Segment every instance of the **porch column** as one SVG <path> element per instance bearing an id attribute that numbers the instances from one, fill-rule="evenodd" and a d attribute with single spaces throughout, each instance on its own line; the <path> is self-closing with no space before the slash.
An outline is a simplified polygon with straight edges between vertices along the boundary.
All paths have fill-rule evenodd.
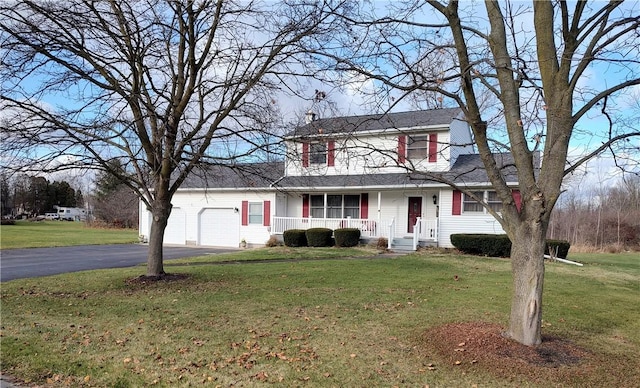
<path id="1" fill-rule="evenodd" d="M 379 190 L 378 194 L 377 213 L 377 221 L 380 222 L 381 220 L 381 193 Z"/>

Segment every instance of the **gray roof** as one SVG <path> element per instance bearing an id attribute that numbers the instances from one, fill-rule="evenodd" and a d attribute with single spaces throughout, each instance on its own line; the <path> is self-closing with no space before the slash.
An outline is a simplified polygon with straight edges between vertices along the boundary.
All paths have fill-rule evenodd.
<path id="1" fill-rule="evenodd" d="M 284 168 L 284 162 L 255 163 L 251 164 L 221 165 L 211 166 L 194 171 L 182 185 L 181 189 L 253 189 L 260 190 L 281 189 L 302 190 L 306 189 L 339 188 L 392 187 L 398 188 L 415 187 L 426 185 L 445 186 L 444 181 L 450 181 L 460 185 L 471 185 L 484 184 L 489 182 L 488 178 L 479 154 L 460 155 L 450 171 L 428 175 L 419 173 L 389 173 L 358 175 L 283 176 Z M 516 171 L 511 154 L 494 154 L 499 166 L 503 169 L 503 173 L 507 182 L 518 182 Z M 539 153 L 535 158 L 539 160 Z"/>
<path id="2" fill-rule="evenodd" d="M 181 188 L 186 189 L 198 189 L 237 188 L 250 189 L 269 188 L 272 183 L 282 177 L 284 170 L 284 162 L 265 162 L 263 163 L 216 165 L 201 167 L 194 170 L 183 183 Z"/>
<path id="3" fill-rule="evenodd" d="M 320 134 L 350 133 L 364 131 L 373 131 L 377 130 L 410 128 L 422 126 L 441 125 L 448 125 L 456 118 L 461 117 L 462 112 L 460 108 L 445 108 L 438 109 L 404 112 L 354 116 L 339 117 L 319 119 L 297 128 L 288 134 L 289 137 L 301 137 Z"/>

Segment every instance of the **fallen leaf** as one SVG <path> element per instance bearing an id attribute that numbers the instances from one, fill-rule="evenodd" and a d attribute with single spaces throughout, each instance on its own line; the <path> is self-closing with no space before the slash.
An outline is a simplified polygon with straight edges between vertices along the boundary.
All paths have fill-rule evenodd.
<path id="1" fill-rule="evenodd" d="M 455 365 L 460 365 L 461 363 L 461 361 L 455 361 Z"/>
<path id="2" fill-rule="evenodd" d="M 260 381 L 266 381 L 268 377 L 268 375 L 266 372 L 262 371 L 260 371 L 256 375 L 252 376 L 256 379 Z"/>

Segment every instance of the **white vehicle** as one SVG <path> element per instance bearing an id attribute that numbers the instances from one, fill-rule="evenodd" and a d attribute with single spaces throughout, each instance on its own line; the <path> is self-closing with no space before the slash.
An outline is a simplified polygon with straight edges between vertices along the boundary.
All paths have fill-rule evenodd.
<path id="1" fill-rule="evenodd" d="M 57 207 L 58 215 L 60 220 L 73 221 L 84 221 L 86 218 L 86 210 L 82 208 L 68 207 Z"/>
<path id="2" fill-rule="evenodd" d="M 45 219 L 50 220 L 59 220 L 60 218 L 59 214 L 57 213 L 45 213 Z"/>

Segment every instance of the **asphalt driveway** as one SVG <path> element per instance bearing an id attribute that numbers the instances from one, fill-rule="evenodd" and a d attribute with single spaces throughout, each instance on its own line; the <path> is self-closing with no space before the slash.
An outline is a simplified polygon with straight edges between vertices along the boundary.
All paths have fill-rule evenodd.
<path id="1" fill-rule="evenodd" d="M 128 267 L 134 266 L 146 262 L 148 246 L 140 244 L 119 244 L 115 245 L 99 245 L 45 248 L 15 249 L 0 251 L 0 281 L 4 282 L 15 279 L 45 276 L 63 273 L 97 269 Z M 164 246 L 164 260 L 236 251 L 232 248 Z"/>

